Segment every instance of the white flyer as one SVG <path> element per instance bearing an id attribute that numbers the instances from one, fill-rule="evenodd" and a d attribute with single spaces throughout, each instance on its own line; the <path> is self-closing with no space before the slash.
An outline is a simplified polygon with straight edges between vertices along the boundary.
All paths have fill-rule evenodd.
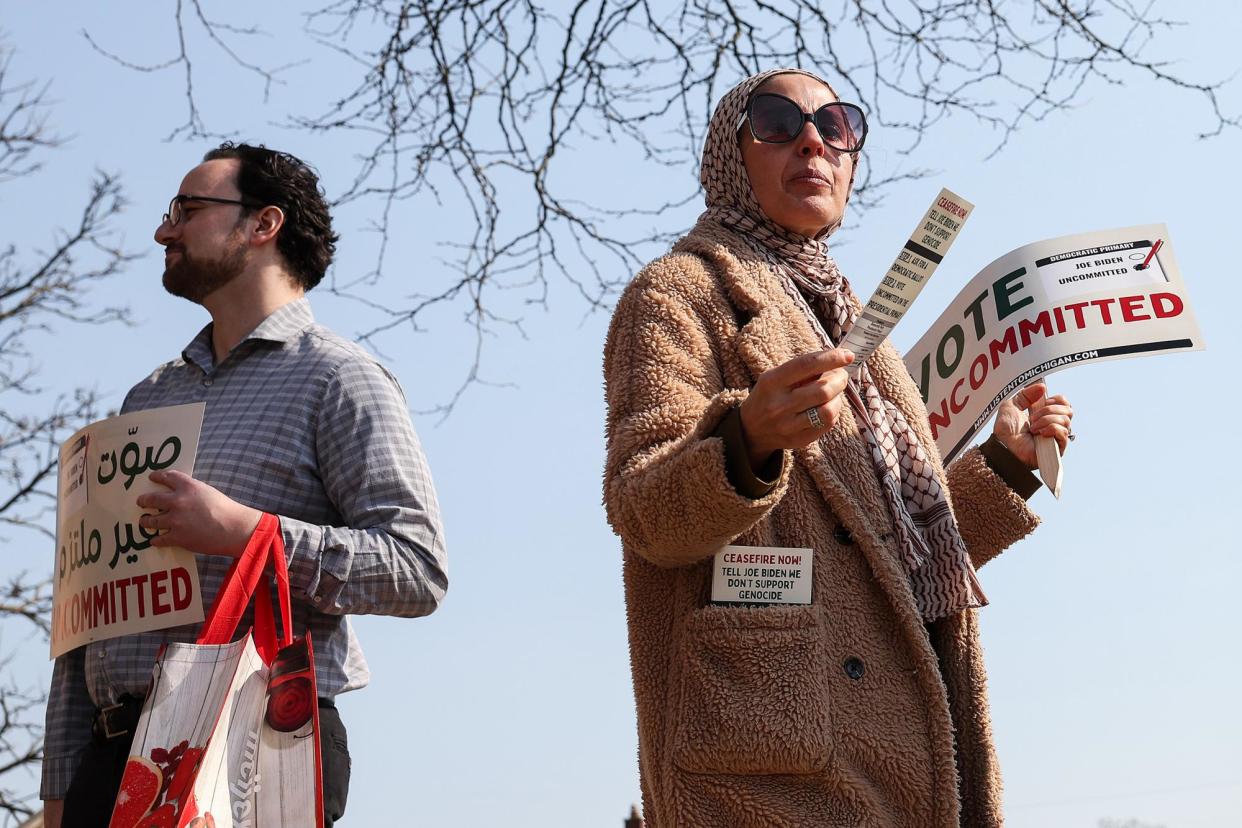
<path id="1" fill-rule="evenodd" d="M 947 189 L 942 189 L 923 217 L 839 346 L 851 350 L 857 358 L 846 370 L 852 375 L 883 341 L 908 310 L 948 251 L 975 206 Z"/>

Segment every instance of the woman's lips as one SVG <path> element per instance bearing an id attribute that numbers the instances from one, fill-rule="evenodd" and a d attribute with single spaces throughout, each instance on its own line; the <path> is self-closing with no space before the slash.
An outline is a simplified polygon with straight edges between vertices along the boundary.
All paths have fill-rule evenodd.
<path id="1" fill-rule="evenodd" d="M 816 170 L 808 170 L 797 173 L 789 178 L 790 184 L 806 184 L 814 186 L 831 188 L 834 184 L 829 177 L 822 173 Z"/>

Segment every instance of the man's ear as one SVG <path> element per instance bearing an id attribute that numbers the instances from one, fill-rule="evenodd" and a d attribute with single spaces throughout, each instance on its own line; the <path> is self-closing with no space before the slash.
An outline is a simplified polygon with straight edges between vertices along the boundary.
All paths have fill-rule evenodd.
<path id="1" fill-rule="evenodd" d="M 261 209 L 257 215 L 257 223 L 252 233 L 251 241 L 256 244 L 264 244 L 275 240 L 278 233 L 283 226 L 285 218 L 282 210 L 278 207 L 270 205 Z"/>

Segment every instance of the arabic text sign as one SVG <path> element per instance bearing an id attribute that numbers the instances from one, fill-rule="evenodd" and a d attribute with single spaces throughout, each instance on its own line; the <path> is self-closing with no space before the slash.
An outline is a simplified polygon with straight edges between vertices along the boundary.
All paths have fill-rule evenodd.
<path id="1" fill-rule="evenodd" d="M 969 283 L 907 355 L 904 362 L 920 388 L 929 413 L 933 434 L 946 463 L 955 458 L 987 423 L 995 409 L 1018 388 L 1071 365 L 1171 351 L 1200 350 L 1204 347 L 1177 265 L 1166 226 L 1146 225 L 1063 237 L 1024 246 L 992 262 Z M 1157 240 L 1164 243 L 1143 267 Z"/>
<path id="2" fill-rule="evenodd" d="M 51 648 L 53 658 L 91 641 L 201 621 L 203 615 L 194 555 L 186 550 L 150 546 L 157 533 L 139 527 L 138 495 L 161 488 L 147 479 L 150 471 L 169 469 L 192 473 L 204 408 L 201 402 L 122 415 L 97 422 L 80 430 L 62 445 L 60 456 Z"/>

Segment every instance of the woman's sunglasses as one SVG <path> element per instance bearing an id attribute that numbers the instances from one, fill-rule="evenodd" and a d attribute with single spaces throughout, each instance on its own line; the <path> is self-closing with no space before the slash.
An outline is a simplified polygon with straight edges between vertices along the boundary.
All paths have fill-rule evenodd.
<path id="1" fill-rule="evenodd" d="M 842 152 L 857 152 L 863 147 L 867 132 L 866 119 L 861 109 L 854 104 L 839 102 L 825 104 L 811 113 L 804 112 L 794 101 L 776 93 L 761 93 L 752 98 L 738 127 L 748 120 L 753 137 L 764 143 L 786 143 L 797 139 L 808 120 L 814 124 L 825 144 Z"/>

